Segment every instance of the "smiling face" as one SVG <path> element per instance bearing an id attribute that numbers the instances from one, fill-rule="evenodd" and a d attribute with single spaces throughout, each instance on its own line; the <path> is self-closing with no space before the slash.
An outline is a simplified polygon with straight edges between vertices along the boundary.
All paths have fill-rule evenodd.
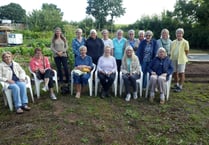
<path id="1" fill-rule="evenodd" d="M 129 49 L 126 50 L 126 54 L 128 57 L 132 57 L 133 50 Z"/>
<path id="2" fill-rule="evenodd" d="M 168 39 L 169 36 L 167 32 L 165 31 L 163 31 L 161 35 L 162 35 L 162 39 Z"/>
<path id="3" fill-rule="evenodd" d="M 158 55 L 159 59 L 160 57 L 161 59 L 166 57 L 166 55 L 165 51 L 161 50 L 159 50 Z"/>
<path id="4" fill-rule="evenodd" d="M 104 55 L 106 56 L 110 56 L 111 54 L 111 48 L 108 46 L 106 46 L 104 50 Z"/>
<path id="5" fill-rule="evenodd" d="M 42 51 L 36 51 L 35 56 L 36 58 L 40 59 L 42 56 Z"/>
<path id="6" fill-rule="evenodd" d="M 177 31 L 176 33 L 176 37 L 178 40 L 182 40 L 183 38 L 183 33 L 181 31 Z"/>
<path id="7" fill-rule="evenodd" d="M 80 38 L 82 36 L 82 32 L 81 31 L 77 31 L 76 34 L 77 38 Z"/>
<path id="8" fill-rule="evenodd" d="M 133 40 L 135 35 L 134 34 L 133 32 L 130 32 L 129 35 L 130 40 Z"/>
<path id="9" fill-rule="evenodd" d="M 7 53 L 3 54 L 3 60 L 6 64 L 10 64 L 12 61 L 12 55 L 10 53 Z"/>
<path id="10" fill-rule="evenodd" d="M 91 32 L 90 37 L 94 39 L 96 39 L 96 33 L 95 32 Z"/>
<path id="11" fill-rule="evenodd" d="M 87 48 L 86 47 L 82 47 L 80 50 L 81 57 L 82 56 L 86 56 L 87 50 Z"/>
<path id="12" fill-rule="evenodd" d="M 60 29 L 56 29 L 55 32 L 56 35 L 59 36 L 60 36 L 62 32 L 61 31 Z"/>

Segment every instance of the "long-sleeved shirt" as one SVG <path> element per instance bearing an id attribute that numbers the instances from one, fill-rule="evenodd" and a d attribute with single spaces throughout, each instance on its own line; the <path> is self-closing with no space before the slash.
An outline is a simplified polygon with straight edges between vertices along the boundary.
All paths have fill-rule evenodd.
<path id="1" fill-rule="evenodd" d="M 43 57 L 39 59 L 35 57 L 34 57 L 30 60 L 30 64 L 29 64 L 32 71 L 34 72 L 38 70 L 39 69 L 50 69 L 51 67 L 49 62 L 48 57 Z"/>
<path id="2" fill-rule="evenodd" d="M 107 57 L 103 56 L 101 56 L 98 61 L 97 67 L 98 71 L 102 71 L 106 73 L 107 73 L 114 72 L 112 73 L 116 72 L 117 68 L 117 66 L 115 58 L 112 56 Z"/>
<path id="3" fill-rule="evenodd" d="M 54 57 L 58 57 L 57 52 L 63 51 L 61 52 L 63 52 L 62 56 L 67 57 L 67 52 L 68 46 L 66 41 L 66 43 L 61 39 L 56 39 L 53 44 L 53 41 L 51 44 L 51 48 L 53 52 L 54 56 Z"/>
<path id="4" fill-rule="evenodd" d="M 75 56 L 75 57 L 80 55 L 80 53 L 79 48 L 83 45 L 85 45 L 86 39 L 82 37 L 81 41 L 77 41 L 79 40 L 76 38 L 73 39 L 72 44 L 73 52 Z"/>

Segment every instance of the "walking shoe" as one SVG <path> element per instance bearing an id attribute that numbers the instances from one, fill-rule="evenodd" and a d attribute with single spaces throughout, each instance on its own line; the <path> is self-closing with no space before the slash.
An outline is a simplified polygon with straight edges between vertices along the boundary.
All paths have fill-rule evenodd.
<path id="1" fill-rule="evenodd" d="M 161 105 L 165 104 L 165 101 L 164 100 L 160 100 L 160 104 L 163 104 Z"/>
<path id="2" fill-rule="evenodd" d="M 182 87 L 181 89 L 178 85 L 177 88 L 173 91 L 176 92 L 181 92 L 182 91 Z"/>
<path id="3" fill-rule="evenodd" d="M 57 98 L 54 93 L 52 94 L 51 94 L 50 98 L 53 100 L 57 100 Z"/>
<path id="4" fill-rule="evenodd" d="M 49 90 L 48 86 L 45 86 L 41 89 L 46 92 L 47 91 Z"/>
<path id="5" fill-rule="evenodd" d="M 176 83 L 173 87 L 170 88 L 174 90 L 178 87 L 179 87 Z"/>
<path id="6" fill-rule="evenodd" d="M 130 101 L 131 97 L 131 95 L 132 94 L 128 93 L 125 99 L 126 101 Z"/>
<path id="7" fill-rule="evenodd" d="M 19 107 L 16 111 L 16 114 L 22 114 L 24 111 L 20 108 Z"/>
<path id="8" fill-rule="evenodd" d="M 107 96 L 106 95 L 105 91 L 102 91 L 100 98 L 103 99 Z"/>
<path id="9" fill-rule="evenodd" d="M 77 92 L 75 98 L 79 99 L 80 97 L 80 92 Z"/>
<path id="10" fill-rule="evenodd" d="M 30 111 L 31 109 L 32 108 L 26 105 L 21 108 L 26 111 Z"/>
<path id="11" fill-rule="evenodd" d="M 138 92 L 134 92 L 133 94 L 133 98 L 136 99 L 138 98 L 137 93 Z"/>

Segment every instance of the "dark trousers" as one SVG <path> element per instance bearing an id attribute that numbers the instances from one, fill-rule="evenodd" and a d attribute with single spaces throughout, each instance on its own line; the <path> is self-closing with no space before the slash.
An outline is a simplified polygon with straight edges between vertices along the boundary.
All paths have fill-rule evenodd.
<path id="1" fill-rule="evenodd" d="M 98 73 L 98 76 L 100 80 L 100 82 L 102 86 L 104 91 L 107 92 L 108 92 L 112 85 L 115 79 L 115 75 L 117 74 L 113 73 L 111 75 L 107 75 L 102 73 Z"/>
<path id="2" fill-rule="evenodd" d="M 68 57 L 54 57 L 54 58 L 56 65 L 58 73 L 59 81 L 62 82 L 63 82 L 63 78 L 62 67 L 63 66 L 66 79 L 66 83 L 69 83 L 69 79 L 68 64 Z"/>
<path id="3" fill-rule="evenodd" d="M 133 87 L 133 91 L 136 92 L 136 81 L 140 76 L 137 74 L 131 75 L 123 74 L 122 77 L 124 81 L 125 88 L 126 94 L 130 93 L 130 87 Z"/>
<path id="4" fill-rule="evenodd" d="M 38 77 L 39 79 L 43 79 L 44 81 L 45 78 L 49 78 L 48 88 L 49 86 L 49 88 L 53 88 L 53 77 L 54 73 L 51 69 L 47 69 L 44 74 L 43 74 L 39 72 L 36 72 L 40 74 L 35 74 L 39 76 Z"/>
<path id="5" fill-rule="evenodd" d="M 116 59 L 117 68 L 118 74 L 120 72 L 121 64 L 121 60 Z"/>

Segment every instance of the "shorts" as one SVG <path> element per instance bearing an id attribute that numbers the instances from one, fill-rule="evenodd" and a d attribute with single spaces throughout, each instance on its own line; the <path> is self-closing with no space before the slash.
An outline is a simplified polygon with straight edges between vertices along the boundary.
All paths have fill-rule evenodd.
<path id="1" fill-rule="evenodd" d="M 174 68 L 174 72 L 183 73 L 185 72 L 186 64 L 178 64 L 178 61 L 176 60 L 172 60 Z"/>

